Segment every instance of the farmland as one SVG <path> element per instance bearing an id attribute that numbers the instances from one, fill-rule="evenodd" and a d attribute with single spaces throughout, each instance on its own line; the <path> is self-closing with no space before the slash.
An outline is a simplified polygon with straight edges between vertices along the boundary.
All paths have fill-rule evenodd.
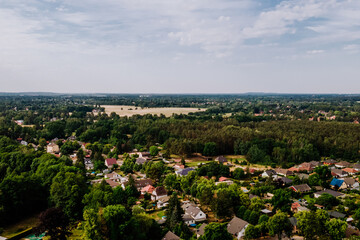
<path id="1" fill-rule="evenodd" d="M 143 115 L 149 114 L 158 115 L 163 114 L 167 117 L 173 116 L 171 115 L 173 114 L 187 114 L 191 112 L 196 112 L 203 111 L 207 110 L 203 108 L 202 109 L 196 108 L 178 108 L 174 107 L 154 108 L 142 108 L 133 106 L 125 105 L 103 105 L 101 106 L 105 108 L 105 113 L 109 114 L 113 112 L 117 114 L 122 117 L 124 116 Z"/>

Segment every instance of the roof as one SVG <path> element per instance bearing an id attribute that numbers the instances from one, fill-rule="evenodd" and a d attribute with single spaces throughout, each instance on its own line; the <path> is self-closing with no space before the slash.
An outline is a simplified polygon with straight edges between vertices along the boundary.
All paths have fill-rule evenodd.
<path id="1" fill-rule="evenodd" d="M 345 218 L 346 214 L 341 213 L 336 211 L 330 211 L 328 212 L 330 216 L 330 217 L 339 218 Z"/>
<path id="2" fill-rule="evenodd" d="M 153 192 L 154 195 L 154 193 L 158 196 L 168 195 L 167 194 L 167 193 L 166 189 L 162 186 L 158 186 L 158 188 L 157 186 Z"/>
<path id="3" fill-rule="evenodd" d="M 341 166 L 347 167 L 351 165 L 352 164 L 346 161 L 342 161 L 338 163 L 336 163 L 336 165 Z"/>
<path id="4" fill-rule="evenodd" d="M 276 175 L 276 171 L 272 169 L 268 170 L 265 170 L 264 173 L 265 173 L 269 176 L 272 175 Z"/>
<path id="5" fill-rule="evenodd" d="M 196 170 L 194 168 L 188 167 L 190 168 L 186 168 L 178 171 L 177 173 L 183 176 L 185 176 L 191 171 Z"/>
<path id="6" fill-rule="evenodd" d="M 278 180 L 282 182 L 285 184 L 290 184 L 294 181 L 286 177 L 283 177 Z"/>
<path id="7" fill-rule="evenodd" d="M 335 197 L 338 197 L 343 195 L 345 194 L 329 189 L 325 189 L 325 190 L 314 193 L 314 194 L 321 195 L 325 193 L 329 194 Z"/>
<path id="8" fill-rule="evenodd" d="M 333 159 L 327 159 L 329 160 L 324 160 L 324 163 L 330 164 L 334 164 L 338 162 L 337 161 Z"/>
<path id="9" fill-rule="evenodd" d="M 222 182 L 228 180 L 230 179 L 226 177 L 220 177 L 219 180 L 219 182 Z"/>
<path id="10" fill-rule="evenodd" d="M 309 191 L 312 189 L 306 184 L 302 184 L 298 185 L 291 186 L 291 189 L 292 187 L 295 191 L 304 192 Z"/>
<path id="11" fill-rule="evenodd" d="M 287 169 L 276 168 L 275 171 L 277 174 L 286 175 L 292 175 L 293 173 L 294 172 Z"/>
<path id="12" fill-rule="evenodd" d="M 201 236 L 205 233 L 205 227 L 209 224 L 204 223 L 199 227 L 200 228 L 196 230 L 196 233 Z"/>
<path id="13" fill-rule="evenodd" d="M 223 156 L 218 156 L 215 160 L 220 162 L 221 163 L 227 162 L 227 159 Z"/>
<path id="14" fill-rule="evenodd" d="M 297 219 L 294 217 L 290 217 L 289 220 L 291 224 L 295 227 L 297 224 Z"/>
<path id="15" fill-rule="evenodd" d="M 168 231 L 164 237 L 163 236 L 162 240 L 180 240 L 180 237 L 179 237 L 170 231 Z"/>
<path id="16" fill-rule="evenodd" d="M 197 214 L 201 211 L 201 209 L 192 205 L 188 206 L 184 211 L 185 211 L 185 214 L 189 215 L 194 218 L 195 218 Z"/>
<path id="17" fill-rule="evenodd" d="M 245 221 L 237 217 L 235 217 L 228 223 L 227 228 L 228 232 L 234 235 L 238 233 L 248 225 L 248 222 Z"/>
<path id="18" fill-rule="evenodd" d="M 145 158 L 141 157 L 140 157 L 136 159 L 136 164 L 142 164 L 146 163 L 147 160 Z"/>
<path id="19" fill-rule="evenodd" d="M 336 187 L 334 186 L 339 187 L 343 184 L 344 180 L 335 178 L 333 178 L 330 184 L 330 185 Z"/>
<path id="20" fill-rule="evenodd" d="M 109 165 L 117 164 L 117 163 L 115 158 L 109 158 L 105 160 L 108 166 Z"/>
<path id="21" fill-rule="evenodd" d="M 113 188 L 114 188 L 120 185 L 120 183 L 114 181 L 109 179 L 104 180 Z"/>
<path id="22" fill-rule="evenodd" d="M 295 202 L 293 203 L 292 203 L 291 207 L 292 209 L 296 209 L 301 206 L 299 202 Z"/>
<path id="23" fill-rule="evenodd" d="M 152 185 L 148 185 L 144 187 L 141 189 L 141 192 L 146 192 L 151 194 L 154 190 L 155 189 Z"/>
<path id="24" fill-rule="evenodd" d="M 357 173 L 358 171 L 352 168 L 344 168 L 343 171 L 350 173 Z"/>
<path id="25" fill-rule="evenodd" d="M 353 168 L 360 169 L 360 164 L 357 163 L 353 165 Z"/>
<path id="26" fill-rule="evenodd" d="M 164 196 L 160 198 L 157 200 L 163 203 L 165 203 L 169 201 L 170 197 L 171 196 Z"/>
<path id="27" fill-rule="evenodd" d="M 332 169 L 331 172 L 333 176 L 334 174 L 337 175 L 347 175 L 348 173 L 340 169 Z"/>
<path id="28" fill-rule="evenodd" d="M 351 186 L 355 184 L 356 182 L 356 180 L 352 178 L 344 178 L 344 182 L 348 185 L 352 185 Z"/>

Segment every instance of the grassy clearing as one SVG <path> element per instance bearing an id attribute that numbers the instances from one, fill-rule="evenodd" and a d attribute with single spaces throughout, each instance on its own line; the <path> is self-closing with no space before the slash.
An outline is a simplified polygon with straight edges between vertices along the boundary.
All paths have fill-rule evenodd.
<path id="1" fill-rule="evenodd" d="M 165 215 L 165 211 L 163 210 L 160 210 L 153 212 L 149 214 L 150 216 L 156 220 L 156 221 L 161 219 L 163 215 L 164 217 Z"/>
<path id="2" fill-rule="evenodd" d="M 105 108 L 105 113 L 110 114 L 114 112 L 120 116 L 130 116 L 140 114 L 138 115 L 154 114 L 158 115 L 163 114 L 167 117 L 171 117 L 173 113 L 178 114 L 187 114 L 191 112 L 196 112 L 203 111 L 207 110 L 203 108 L 202 109 L 196 108 L 142 108 L 133 106 L 123 105 L 102 105 L 104 106 L 100 106 Z"/>
<path id="3" fill-rule="evenodd" d="M 83 238 L 83 230 L 79 229 L 74 229 L 71 231 L 72 235 L 67 239 L 74 240 L 82 240 Z"/>
<path id="4" fill-rule="evenodd" d="M 0 235 L 9 238 L 18 234 L 23 231 L 36 226 L 38 223 L 38 214 L 31 216 L 20 221 L 15 224 L 14 224 L 4 227 L 4 232 Z"/>

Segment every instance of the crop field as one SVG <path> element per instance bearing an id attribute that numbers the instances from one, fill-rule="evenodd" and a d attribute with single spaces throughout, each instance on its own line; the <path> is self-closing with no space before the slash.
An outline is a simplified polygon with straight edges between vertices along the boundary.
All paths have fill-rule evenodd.
<path id="1" fill-rule="evenodd" d="M 103 105 L 101 106 L 105 108 L 105 111 L 108 115 L 114 112 L 120 116 L 123 116 L 142 115 L 150 114 L 157 115 L 163 114 L 168 117 L 173 115 L 173 113 L 178 114 L 187 114 L 191 112 L 195 112 L 204 111 L 207 109 L 201 108 L 202 109 L 196 108 L 171 108 L 173 107 L 165 108 L 142 108 L 133 106 L 121 105 Z"/>

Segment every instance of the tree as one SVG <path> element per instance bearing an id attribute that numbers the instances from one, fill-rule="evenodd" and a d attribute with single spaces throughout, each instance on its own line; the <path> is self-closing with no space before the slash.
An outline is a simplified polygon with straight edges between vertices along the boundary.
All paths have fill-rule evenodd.
<path id="1" fill-rule="evenodd" d="M 250 224 L 246 227 L 245 232 L 245 239 L 249 240 L 252 239 L 257 239 L 261 236 L 261 232 L 259 232 L 259 229 L 255 226 L 251 224 Z"/>
<path id="2" fill-rule="evenodd" d="M 108 235 L 110 239 L 121 239 L 122 234 L 123 234 L 121 225 L 125 224 L 125 222 L 129 219 L 130 215 L 123 205 L 109 205 L 103 209 L 103 216 L 105 220 L 108 227 L 109 231 Z"/>
<path id="3" fill-rule="evenodd" d="M 283 239 L 282 238 L 282 234 L 284 233 L 289 236 L 292 230 L 292 226 L 286 214 L 280 211 L 281 212 L 276 213 L 273 217 L 270 218 L 268 222 L 268 226 L 270 233 L 271 236 L 273 236 L 277 235 L 279 240 Z"/>
<path id="4" fill-rule="evenodd" d="M 214 202 L 213 203 L 214 207 L 214 211 L 217 217 L 220 218 L 226 218 L 231 216 L 233 212 L 231 197 L 231 193 L 230 193 L 229 189 L 225 188 L 221 189 L 219 189 L 216 193 L 216 198 L 214 198 Z"/>
<path id="5" fill-rule="evenodd" d="M 97 212 L 93 209 L 89 209 L 85 210 L 83 215 L 84 221 L 84 236 L 83 234 L 84 239 L 89 240 L 99 240 L 103 239 L 102 233 L 101 230 L 101 226 L 99 216 Z"/>
<path id="6" fill-rule="evenodd" d="M 169 229 L 173 230 L 178 223 L 182 222 L 182 215 L 184 212 L 182 208 L 181 207 L 180 202 L 176 193 L 174 192 L 171 196 L 169 200 L 169 204 L 167 209 L 166 212 L 166 216 L 167 216 L 165 224 Z"/>
<path id="7" fill-rule="evenodd" d="M 334 206 L 335 206 L 339 204 L 339 200 L 335 197 L 329 194 L 325 193 L 324 194 L 320 194 L 322 195 L 316 199 L 316 203 L 320 205 L 322 205 L 326 207 L 326 209 L 330 209 Z"/>
<path id="8" fill-rule="evenodd" d="M 264 208 L 264 203 L 259 197 L 255 197 L 251 199 L 250 208 L 250 209 L 255 211 L 259 211 Z"/>
<path id="9" fill-rule="evenodd" d="M 217 146 L 215 142 L 206 142 L 203 151 L 203 155 L 208 156 L 215 156 L 217 153 Z"/>
<path id="10" fill-rule="evenodd" d="M 201 240 L 219 240 L 217 239 L 226 240 L 232 240 L 233 238 L 233 237 L 227 230 L 227 224 L 225 223 L 217 223 L 213 222 L 211 223 L 205 227 L 204 235 L 199 238 Z"/>
<path id="11" fill-rule="evenodd" d="M 83 202 L 85 206 L 85 209 L 91 208 L 92 209 L 98 210 L 100 206 L 101 207 L 105 207 L 114 203 L 113 192 L 113 190 L 111 186 L 104 180 L 99 184 L 96 184 L 92 185 L 91 191 L 87 194 L 84 195 Z"/>
<path id="12" fill-rule="evenodd" d="M 257 224 L 259 219 L 260 213 L 256 211 L 252 211 L 249 217 L 249 223 L 250 223 L 254 225 L 255 225 Z"/>
<path id="13" fill-rule="evenodd" d="M 239 179 L 243 179 L 247 176 L 246 175 L 243 169 L 241 168 L 236 168 L 233 173 L 233 174 L 234 179 L 241 180 Z"/>
<path id="14" fill-rule="evenodd" d="M 283 212 L 288 212 L 290 211 L 291 199 L 291 194 L 289 191 L 289 190 L 282 189 L 278 189 L 274 191 L 274 195 L 271 200 L 272 205 L 273 205 L 275 210 L 281 209 L 280 210 Z"/>
<path id="15" fill-rule="evenodd" d="M 72 234 L 69 230 L 69 219 L 64 215 L 63 211 L 59 208 L 50 208 L 40 214 L 39 217 L 39 223 L 35 230 L 37 236 L 44 232 L 49 236 L 51 240 L 66 240 L 68 236 Z"/>
<path id="16" fill-rule="evenodd" d="M 155 156 L 158 154 L 159 150 L 157 146 L 152 146 L 149 148 L 150 154 L 150 155 L 154 157 Z"/>
<path id="17" fill-rule="evenodd" d="M 297 227 L 300 231 L 303 236 L 307 239 L 311 240 L 313 239 L 317 239 L 318 234 L 317 227 L 318 227 L 316 213 L 312 211 L 303 211 L 296 213 L 295 216 L 297 220 Z"/>
<path id="18" fill-rule="evenodd" d="M 246 159 L 250 161 L 248 162 L 254 163 L 263 162 L 266 156 L 266 153 L 262 150 L 256 145 L 252 145 L 254 146 L 251 146 L 246 155 Z"/>
<path id="19" fill-rule="evenodd" d="M 329 235 L 330 235 L 332 240 L 340 240 L 344 238 L 347 227 L 347 223 L 346 222 L 339 219 L 332 219 L 326 223 L 326 227 Z"/>
<path id="20" fill-rule="evenodd" d="M 313 174 L 309 176 L 308 181 L 310 186 L 314 186 L 321 185 L 321 180 L 319 175 L 317 174 Z"/>
<path id="21" fill-rule="evenodd" d="M 164 173 L 165 169 L 165 166 L 163 162 L 162 161 L 154 163 L 152 162 L 151 162 L 147 164 L 146 169 L 145 171 L 147 176 L 156 182 L 158 182 Z"/>

